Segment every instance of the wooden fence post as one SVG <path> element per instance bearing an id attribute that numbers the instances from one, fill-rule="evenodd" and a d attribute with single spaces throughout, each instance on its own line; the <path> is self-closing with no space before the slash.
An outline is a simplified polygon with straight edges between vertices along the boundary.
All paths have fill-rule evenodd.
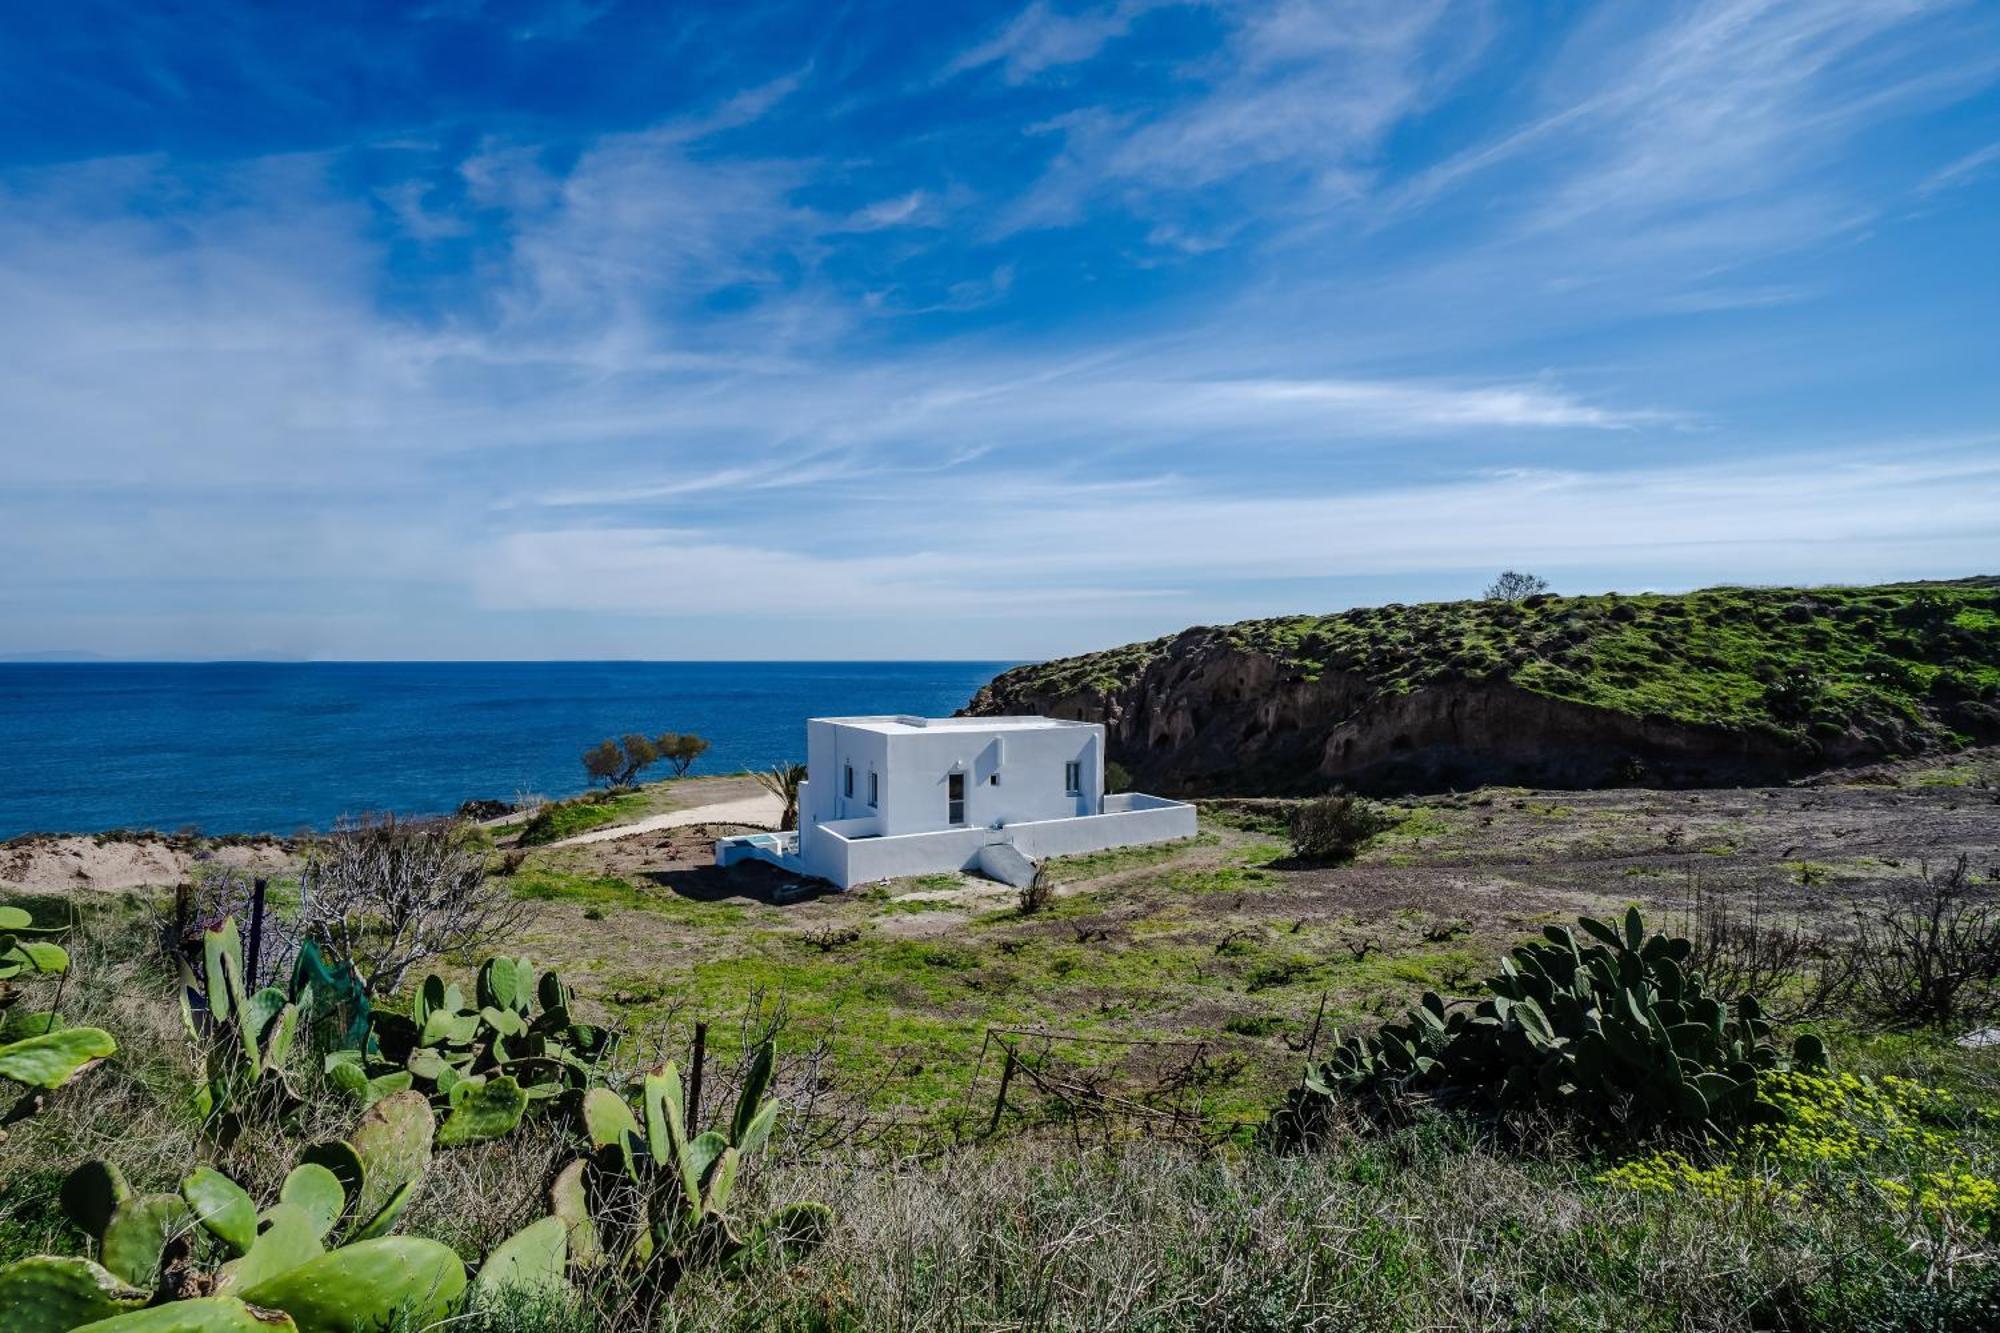
<path id="1" fill-rule="evenodd" d="M 260 962 L 266 900 L 267 880 L 261 876 L 253 880 L 251 916 L 245 986 L 248 991 L 255 992 L 261 985 L 259 968 Z"/>
<path id="2" fill-rule="evenodd" d="M 987 1133 L 989 1136 L 998 1130 L 1005 1105 L 1005 1099 L 1016 1067 L 1017 1059 L 1015 1050 L 1011 1046 L 1006 1048 L 1007 1052 L 993 1110 Z"/>
<path id="3" fill-rule="evenodd" d="M 687 1099 L 686 1113 L 687 1131 L 691 1136 L 701 1133 L 701 1123 L 699 1119 L 708 1024 L 698 1020 L 695 1025 Z"/>

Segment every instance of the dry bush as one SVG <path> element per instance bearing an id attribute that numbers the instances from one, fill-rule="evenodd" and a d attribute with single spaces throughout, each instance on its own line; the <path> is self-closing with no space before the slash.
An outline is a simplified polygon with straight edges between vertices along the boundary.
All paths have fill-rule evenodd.
<path id="1" fill-rule="evenodd" d="M 1399 822 L 1393 814 L 1375 803 L 1349 793 L 1336 793 L 1316 800 L 1303 802 L 1292 809 L 1289 819 L 1289 834 L 1294 855 L 1303 860 L 1339 862 L 1352 859 L 1376 836 L 1395 826 Z"/>
<path id="2" fill-rule="evenodd" d="M 1033 915 L 1049 907 L 1054 901 L 1057 884 L 1048 866 L 1046 863 L 1036 867 L 1032 880 L 1019 890 L 1019 910 L 1022 915 Z"/>
<path id="3" fill-rule="evenodd" d="M 1992 1017 L 2000 1000 L 2000 886 L 1976 881 L 1967 856 L 1961 854 L 1949 867 L 1937 872 L 1927 865 L 1880 911 L 1858 917 L 1855 956 L 1863 1002 L 1886 1024 L 1908 1027 L 1930 1026 L 1945 1031 Z"/>
<path id="4" fill-rule="evenodd" d="M 300 881 L 299 934 L 326 943 L 358 969 L 372 997 L 393 993 L 413 966 L 451 953 L 479 953 L 496 945 L 524 922 L 524 905 L 503 885 L 487 881 L 487 855 L 470 828 L 453 820 L 403 820 L 383 815 L 345 824 L 310 848 Z"/>
<path id="5" fill-rule="evenodd" d="M 1717 997 L 1729 1002 L 1753 994 L 1780 1023 L 1819 1020 L 1852 1006 L 1859 977 L 1858 958 L 1851 935 L 1830 937 L 1798 921 L 1767 910 L 1761 889 L 1752 889 L 1745 902 L 1713 889 L 1698 876 L 1691 878 L 1690 893 L 1678 932 L 1692 940 L 1695 949 L 1687 965 L 1706 979 Z"/>

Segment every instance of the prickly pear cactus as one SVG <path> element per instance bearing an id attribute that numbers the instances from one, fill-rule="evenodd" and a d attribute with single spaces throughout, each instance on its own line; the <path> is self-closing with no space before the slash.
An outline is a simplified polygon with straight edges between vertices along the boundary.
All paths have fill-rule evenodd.
<path id="1" fill-rule="evenodd" d="M 750 1224 L 746 1240 L 731 1210 L 737 1182 L 745 1166 L 766 1145 L 780 1108 L 769 1095 L 775 1060 L 775 1050 L 768 1042 L 754 1054 L 746 1070 L 740 1098 L 723 1126 L 699 1132 L 689 1123 L 684 1085 L 671 1061 L 642 1079 L 639 1117 L 609 1089 L 592 1088 L 579 1103 L 593 1155 L 564 1169 L 551 1192 L 552 1213 L 565 1226 L 572 1266 L 581 1273 L 604 1263 L 639 1274 L 642 1296 L 657 1301 L 694 1266 L 740 1272 L 784 1253 L 803 1253 L 824 1241 L 832 1218 L 822 1204 L 792 1204 Z"/>
<path id="2" fill-rule="evenodd" d="M 433 1240 L 414 1237 L 385 1237 L 345 1245 L 240 1293 L 246 1303 L 285 1311 L 301 1333 L 362 1333 L 399 1327 L 403 1318 L 420 1329 L 450 1314 L 467 1287 L 466 1268 L 450 1248 Z"/>
<path id="3" fill-rule="evenodd" d="M 333 1052 L 325 1060 L 328 1076 L 367 1106 L 393 1092 L 412 1088 L 428 1095 L 441 1113 L 451 1114 L 471 1101 L 475 1112 L 450 1120 L 440 1144 L 466 1143 L 511 1132 L 521 1118 L 511 1115 L 512 1092 L 492 1092 L 492 1084 L 507 1078 L 525 1095 L 524 1113 L 588 1086 L 614 1039 L 606 1030 L 575 1022 L 569 1013 L 569 991 L 553 971 L 537 977 L 530 960 L 495 956 L 479 967 L 470 1006 L 460 987 L 432 974 L 417 989 L 408 1018 L 377 1011 L 367 1048 Z"/>
<path id="4" fill-rule="evenodd" d="M 0 1328 L 7 1333 L 66 1333 L 83 1329 L 151 1333 L 371 1333 L 438 1326 L 459 1314 L 468 1290 L 467 1268 L 449 1247 L 425 1238 L 365 1234 L 401 1209 L 418 1182 L 405 1179 L 371 1221 L 336 1250 L 325 1247 L 348 1196 L 337 1167 L 363 1173 L 366 1159 L 387 1176 L 428 1163 L 429 1107 L 416 1097 L 423 1121 L 396 1107 L 356 1131 L 369 1152 L 321 1152 L 328 1162 L 303 1162 L 288 1175 L 277 1202 L 244 1218 L 252 1196 L 213 1168 L 200 1167 L 183 1181 L 182 1196 L 132 1193 L 115 1167 L 94 1162 L 72 1174 L 62 1190 L 63 1211 L 97 1238 L 102 1260 L 40 1256 L 0 1267 Z M 563 1290 L 570 1226 L 553 1215 L 526 1229 L 495 1250 L 481 1271 L 483 1292 Z M 217 1246 L 190 1244 L 201 1228 L 215 1236 Z M 221 1254 L 234 1254 L 212 1270 L 205 1267 Z M 173 1261 L 157 1284 L 163 1254 Z"/>
<path id="5" fill-rule="evenodd" d="M 451 1112 L 438 1130 L 436 1140 L 439 1146 L 447 1147 L 503 1137 L 518 1127 L 529 1104 L 526 1092 L 512 1077 L 504 1075 L 481 1083 L 453 1102 Z"/>
<path id="6" fill-rule="evenodd" d="M 300 1027 L 308 1022 L 314 992 L 305 989 L 294 998 L 272 986 L 251 992 L 246 989 L 241 940 L 234 919 L 228 918 L 204 932 L 199 969 L 187 959 L 180 960 L 180 1006 L 184 1029 L 201 1053 L 206 1079 L 195 1095 L 195 1106 L 211 1136 L 225 1145 L 235 1140 L 247 1115 L 262 1114 L 285 1120 L 302 1102 L 292 1085 L 289 1061 Z"/>
<path id="7" fill-rule="evenodd" d="M 83 1326 L 77 1333 L 298 1333 L 297 1327 L 290 1317 L 282 1311 L 254 1308 L 235 1298 L 226 1296 L 202 1298 L 159 1305 Z"/>
<path id="8" fill-rule="evenodd" d="M 1339 1041 L 1325 1062 L 1311 1069 L 1272 1123 L 1280 1139 L 1313 1138 L 1328 1121 L 1332 1099 L 1341 1094 L 1389 1107 L 1413 1092 L 1455 1101 L 1471 1098 L 1493 1107 L 1532 1106 L 1571 1113 L 1590 1132 L 1636 1137 L 1658 1131 L 1727 1137 L 1743 1126 L 1782 1117 L 1756 1090 L 1759 1073 L 1780 1068 L 1824 1068 L 1825 1045 L 1807 1033 L 1788 1052 L 1780 1047 L 1754 996 L 1726 1005 L 1706 993 L 1702 976 L 1685 968 L 1693 949 L 1689 940 L 1648 933 L 1636 907 L 1617 925 L 1580 917 L 1586 945 L 1568 928 L 1552 926 L 1501 960 L 1499 974 L 1486 981 L 1490 996 L 1471 1007 L 1449 1006 L 1431 992 L 1402 1021 L 1385 1024 L 1375 1036 Z"/>
<path id="9" fill-rule="evenodd" d="M 407 1205 L 430 1165 L 435 1132 L 435 1118 L 428 1101 L 419 1093 L 410 1090 L 387 1097 L 366 1111 L 348 1141 L 363 1173 L 353 1211 L 357 1237 L 384 1234 Z"/>
<path id="10" fill-rule="evenodd" d="M 38 1256 L 0 1267 L 0 1312 L 5 1312 L 8 1333 L 62 1333 L 140 1307 L 149 1293 L 130 1284 L 93 1261 L 82 1258 Z"/>

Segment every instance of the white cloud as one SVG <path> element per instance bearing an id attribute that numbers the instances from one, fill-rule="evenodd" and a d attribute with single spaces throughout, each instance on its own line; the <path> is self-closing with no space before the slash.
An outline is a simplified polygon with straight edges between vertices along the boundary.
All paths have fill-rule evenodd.
<path id="1" fill-rule="evenodd" d="M 791 614 L 854 615 L 882 610 L 978 617 L 1041 608 L 1052 618 L 1108 612 L 1133 599 L 1202 597 L 1217 580 L 1281 581 L 1330 572 L 1356 576 L 1485 568 L 1505 561 L 1540 568 L 1622 570 L 1669 582 L 1746 569 L 1813 582 L 1898 576 L 1930 568 L 1985 568 L 2000 555 L 1990 516 L 2000 504 L 2000 468 L 1989 440 L 1927 445 L 1913 463 L 1909 444 L 1756 464 L 1722 463 L 1616 472 L 1512 471 L 1425 485 L 1257 496 L 1219 494 L 1186 484 L 1106 495 L 1019 477 L 990 491 L 937 478 L 906 493 L 903 507 L 870 515 L 869 541 L 844 550 L 706 541 L 691 532 L 657 529 L 562 529 L 508 537 L 482 565 L 482 595 L 492 605 L 540 610 L 576 606 L 637 615 L 727 614 L 747 608 Z"/>
<path id="2" fill-rule="evenodd" d="M 1959 157 L 1927 176 L 1918 186 L 1916 192 L 1920 196 L 1927 196 L 1966 185 L 1985 174 L 1989 168 L 2000 162 L 2000 140 Z"/>
<path id="3" fill-rule="evenodd" d="M 1135 20 L 1149 10 L 1158 7 L 1162 0 L 1125 0 L 1112 6 L 1065 14 L 1043 0 L 1034 0 L 995 35 L 964 52 L 947 65 L 941 76 L 946 79 L 997 64 L 1008 83 L 1020 83 L 1052 68 L 1082 63 L 1096 57 L 1106 46 L 1128 32 Z"/>

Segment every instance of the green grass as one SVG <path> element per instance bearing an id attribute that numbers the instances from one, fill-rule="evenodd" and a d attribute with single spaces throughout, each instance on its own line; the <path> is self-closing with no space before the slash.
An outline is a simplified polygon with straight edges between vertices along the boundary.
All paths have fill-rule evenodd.
<path id="1" fill-rule="evenodd" d="M 740 926 L 748 921 L 749 913 L 738 904 L 687 899 L 659 886 L 637 884 L 616 875 L 597 875 L 533 864 L 524 867 L 507 881 L 515 897 L 532 901 L 562 901 L 582 903 L 602 913 L 612 910 L 641 910 L 686 925 L 721 929 Z"/>
<path id="2" fill-rule="evenodd" d="M 1806 743 L 1817 733 L 1851 727 L 1879 734 L 1913 732 L 1937 742 L 1961 742 L 1959 703 L 2000 698 L 2000 579 L 1969 579 L 1956 582 L 1844 588 L 1715 588 L 1677 595 L 1545 597 L 1518 604 L 1481 601 L 1391 606 L 1242 622 L 1202 633 L 1227 647 L 1275 657 L 1287 678 L 1309 681 L 1331 672 L 1355 679 L 1382 698 L 1452 681 L 1505 679 L 1531 692 L 1618 712 L 1731 730 L 1776 732 Z M 1015 669 L 989 687 L 995 701 L 1111 693 L 1130 684 L 1176 640 L 1161 639 Z"/>
<path id="3" fill-rule="evenodd" d="M 527 847 L 544 845 L 596 829 L 640 817 L 650 808 L 649 798 L 643 793 L 629 792 L 616 795 L 594 794 L 545 805 L 523 825 L 518 844 Z"/>

